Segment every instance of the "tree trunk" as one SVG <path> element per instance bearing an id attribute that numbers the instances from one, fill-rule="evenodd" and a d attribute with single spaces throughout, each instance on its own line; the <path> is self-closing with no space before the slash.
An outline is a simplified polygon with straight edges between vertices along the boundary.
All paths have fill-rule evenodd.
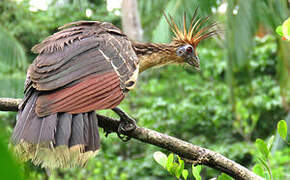
<path id="1" fill-rule="evenodd" d="M 142 41 L 142 39 L 143 31 L 141 26 L 140 19 L 138 11 L 138 7 L 137 0 L 123 0 L 122 5 L 122 27 L 123 31 L 130 39 L 138 41 Z"/>

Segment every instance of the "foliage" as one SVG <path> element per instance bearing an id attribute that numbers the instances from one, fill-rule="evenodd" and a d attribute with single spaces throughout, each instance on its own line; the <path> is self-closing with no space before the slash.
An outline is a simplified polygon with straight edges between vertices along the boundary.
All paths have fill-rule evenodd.
<path id="1" fill-rule="evenodd" d="M 272 171 L 270 164 L 270 153 L 275 136 L 271 136 L 270 140 L 269 138 L 267 145 L 264 140 L 258 138 L 255 143 L 258 150 L 258 152 L 254 154 L 258 159 L 260 162 L 253 167 L 253 171 L 258 175 L 264 178 L 266 178 L 266 180 L 273 180 L 273 176 Z M 172 153 L 167 157 L 164 153 L 163 153 L 159 151 L 155 152 L 153 156 L 156 162 L 166 169 L 170 174 L 174 176 L 179 180 L 182 173 L 182 177 L 186 180 L 188 176 L 188 172 L 184 167 L 184 161 L 177 155 L 175 155 L 178 159 L 178 163 L 174 161 L 174 156 Z M 277 130 L 280 136 L 285 140 L 286 140 L 287 130 L 287 126 L 286 121 L 283 120 L 279 121 L 277 126 Z M 200 172 L 201 172 L 201 165 L 195 166 L 192 163 L 192 173 L 193 177 L 197 180 L 201 180 Z M 232 178 L 222 173 L 223 174 L 218 177 L 218 180 L 223 180 L 232 179 Z"/>
<path id="2" fill-rule="evenodd" d="M 153 156 L 156 162 L 159 164 L 164 168 L 172 175 L 179 179 L 181 176 L 186 180 L 188 176 L 188 172 L 185 168 L 184 170 L 184 162 L 177 154 L 176 156 L 178 160 L 177 163 L 174 159 L 174 155 L 171 153 L 168 157 L 163 153 L 159 151 L 156 151 Z M 193 172 L 197 172 L 197 174 L 197 175 L 193 173 L 195 177 L 199 176 L 199 172 L 195 169 L 193 167 Z"/>
<path id="3" fill-rule="evenodd" d="M 3 97 L 19 97 L 22 92 L 23 88 L 23 83 L 25 74 L 24 71 L 26 70 L 27 66 L 27 59 L 25 49 L 17 39 L 8 31 L 0 24 L 0 40 L 1 44 L 0 49 L 0 81 L 1 87 L 0 96 Z"/>
<path id="4" fill-rule="evenodd" d="M 284 21 L 282 25 L 279 25 L 276 29 L 276 33 L 281 36 L 286 40 L 290 40 L 290 16 L 288 19 Z"/>
<path id="5" fill-rule="evenodd" d="M 267 24 L 271 33 L 285 18 L 283 7 L 275 0 L 275 7 L 267 9 L 270 0 L 250 1 L 250 5 L 242 1 L 232 2 L 244 3 L 239 15 L 246 15 L 245 19 L 231 16 L 234 28 L 228 30 L 224 33 L 235 33 L 234 37 L 240 39 L 232 41 L 231 49 L 226 48 L 227 41 L 222 41 L 224 35 L 216 39 L 210 39 L 202 43 L 198 49 L 201 62 L 201 71 L 197 71 L 185 66 L 169 66 L 145 72 L 140 76 L 136 90 L 130 92 L 121 106 L 125 111 L 138 120 L 138 125 L 153 129 L 185 140 L 216 151 L 250 168 L 254 166 L 255 173 L 265 172 L 265 166 L 259 162 L 256 156 L 255 139 L 260 138 L 259 146 L 264 149 L 271 163 L 273 179 L 288 179 L 289 175 L 286 170 L 290 168 L 290 153 L 289 146 L 283 146 L 279 149 L 268 149 L 267 141 L 275 144 L 279 137 L 269 138 L 274 132 L 273 128 L 280 119 L 284 119 L 287 113 L 283 105 L 283 96 L 281 96 L 281 88 L 289 78 L 284 69 L 283 62 L 279 58 L 280 44 L 270 33 L 262 38 L 253 37 L 259 23 Z M 65 1 L 61 4 L 54 0 L 47 11 L 40 11 L 33 12 L 29 10 L 29 0 L 18 2 L 7 0 L 1 0 L 0 5 L 0 24 L 14 41 L 20 43 L 30 63 L 36 56 L 30 52 L 31 47 L 42 40 L 47 36 L 57 31 L 57 27 L 69 22 L 77 20 L 97 20 L 108 21 L 120 27 L 120 17 L 111 12 L 107 11 L 105 1 L 83 1 L 82 6 L 77 3 L 81 1 Z M 125 144 L 112 134 L 107 139 L 101 131 L 102 146 L 100 154 L 89 162 L 86 168 L 73 168 L 52 171 L 50 179 L 150 179 L 174 179 L 168 172 L 164 171 L 152 159 L 152 155 L 161 149 L 140 142 L 132 141 Z M 211 13 L 211 8 L 217 8 L 222 1 L 183 0 L 173 1 L 161 1 L 149 0 L 138 3 L 146 40 L 158 42 L 168 42 L 170 35 L 167 24 L 162 16 L 163 11 L 172 15 L 177 20 L 185 9 L 189 16 L 195 8 L 192 4 L 199 4 L 202 15 Z M 12 67 L 0 59 L 0 97 L 22 97 L 23 84 L 26 72 L 21 68 Z M 30 164 L 26 163 L 22 169 L 27 179 L 42 179 L 46 178 L 45 171 Z M 15 120 L 15 113 L 0 112 L 0 126 L 7 134 L 11 133 Z M 234 51 L 245 58 L 239 59 L 232 68 L 232 84 L 227 82 L 229 77 L 228 71 L 230 68 L 228 56 L 229 50 Z M 219 173 L 204 166 L 200 175 L 204 178 L 214 177 Z M 225 15 L 216 13 L 213 16 L 224 24 L 228 23 Z M 92 17 L 87 17 L 84 11 L 89 8 L 93 11 Z M 235 110 L 234 114 L 231 102 L 233 94 L 235 98 Z M 284 123 L 279 125 L 280 133 L 285 134 Z M 242 26 L 234 20 L 238 20 L 242 23 L 249 23 L 250 26 Z M 103 114 L 117 117 L 112 113 L 104 110 Z M 171 164 L 177 163 L 181 167 L 177 156 Z M 218 179 L 227 179 L 226 175 L 220 175 Z M 286 81 L 281 81 L 281 73 L 283 69 L 283 75 Z M 188 180 L 192 175 L 192 171 L 188 171 Z M 182 172 L 180 177 L 186 176 L 186 171 Z M 184 170 L 192 168 L 185 164 Z M 257 17 L 259 11 L 265 15 Z M 247 10 L 248 5 L 255 6 Z M 256 1 L 261 6 L 256 6 Z M 265 143 L 268 150 L 265 150 Z M 12 70 L 7 71 L 8 67 Z M 236 4 L 231 7 L 235 8 Z"/>
<path id="6" fill-rule="evenodd" d="M 24 0 L 17 3 L 9 0 L 5 0 L 0 2 L 0 19 L 1 25 L 9 31 L 13 35 L 23 44 L 26 50 L 32 61 L 34 56 L 30 51 L 31 47 L 43 40 L 46 37 L 52 34 L 57 31 L 57 28 L 69 22 L 81 20 L 99 20 L 111 22 L 120 27 L 120 18 L 111 13 L 106 10 L 106 5 L 104 2 L 99 4 L 89 3 L 83 3 L 82 4 L 80 0 L 81 5 L 75 2 L 71 4 L 69 3 L 63 3 L 53 0 L 46 12 L 41 10 L 34 12 L 30 10 L 29 0 Z M 86 17 L 86 9 L 91 9 L 93 12 L 91 17 Z"/>
<path id="7" fill-rule="evenodd" d="M 12 71 L 14 70 L 12 69 L 25 69 L 26 67 L 27 62 L 26 55 L 24 49 L 20 43 L 7 31 L 1 26 L 0 27 L 0 40 L 1 44 L 0 48 L 1 60 L 0 62 L 1 72 L 8 73 Z"/>
<path id="8" fill-rule="evenodd" d="M 278 122 L 278 132 L 280 136 L 281 136 L 284 141 L 286 141 L 287 131 L 287 125 L 286 121 L 282 120 Z"/>
<path id="9" fill-rule="evenodd" d="M 273 142 L 275 138 L 275 136 L 271 136 L 267 143 L 263 140 L 258 138 L 255 143 L 258 150 L 258 153 L 255 153 L 256 156 L 259 162 L 259 163 L 254 166 L 253 169 L 254 172 L 262 177 L 266 178 L 268 180 L 274 180 L 272 170 L 273 172 L 273 170 L 270 165 L 271 157 L 271 153 L 270 153 L 272 148 Z M 282 120 L 278 122 L 277 128 L 278 134 L 284 139 L 282 140 L 286 140 L 287 130 L 287 125 L 285 121 L 283 120 Z"/>
<path id="10" fill-rule="evenodd" d="M 176 177 L 177 179 L 181 179 L 181 174 L 183 179 L 188 180 L 186 179 L 192 175 L 188 176 L 189 175 L 189 171 L 186 169 L 184 169 L 184 161 L 177 155 L 169 154 L 168 157 L 163 153 L 159 151 L 156 151 L 153 156 L 156 162 L 159 164 L 168 171 L 171 175 Z M 192 168 L 191 172 L 193 177 L 197 180 L 201 180 L 202 178 L 201 174 L 202 166 L 200 165 L 196 165 L 196 167 L 193 163 L 191 167 Z M 218 180 L 231 180 L 233 179 L 229 176 L 223 173 L 219 176 L 218 175 Z M 174 159 L 175 156 L 177 159 L 177 163 Z"/>
<path id="11" fill-rule="evenodd" d="M 10 151 L 9 151 L 7 146 L 3 137 L 3 133 L 1 131 L 0 138 L 0 155 L 1 153 L 0 160 L 0 178 L 3 179 L 10 179 L 19 180 L 23 179 L 23 178 L 20 173 L 20 171 L 17 166 L 18 166 Z"/>

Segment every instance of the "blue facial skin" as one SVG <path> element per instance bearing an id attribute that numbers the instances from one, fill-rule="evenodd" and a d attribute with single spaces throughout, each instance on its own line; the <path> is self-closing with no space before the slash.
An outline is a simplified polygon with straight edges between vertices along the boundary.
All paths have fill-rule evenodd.
<path id="1" fill-rule="evenodd" d="M 187 44 L 186 45 L 179 47 L 176 52 L 178 56 L 183 57 L 188 64 L 193 66 L 197 69 L 199 69 L 199 59 L 194 53 L 194 49 L 191 45 Z"/>

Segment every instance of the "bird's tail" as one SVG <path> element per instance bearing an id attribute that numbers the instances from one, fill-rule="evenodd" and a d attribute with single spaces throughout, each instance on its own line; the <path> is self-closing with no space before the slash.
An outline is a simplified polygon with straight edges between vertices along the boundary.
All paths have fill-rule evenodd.
<path id="1" fill-rule="evenodd" d="M 19 111 L 17 117 L 17 122 L 11 140 L 13 148 L 18 156 L 24 161 L 31 160 L 36 165 L 40 165 L 44 167 L 54 168 L 63 167 L 84 166 L 88 160 L 90 158 L 96 155 L 100 145 L 100 139 L 98 129 L 97 117 L 94 111 L 86 113 L 77 114 L 61 113 L 54 114 L 39 118 L 35 112 L 36 101 L 38 97 L 39 93 L 31 89 L 26 95 L 19 107 Z"/>

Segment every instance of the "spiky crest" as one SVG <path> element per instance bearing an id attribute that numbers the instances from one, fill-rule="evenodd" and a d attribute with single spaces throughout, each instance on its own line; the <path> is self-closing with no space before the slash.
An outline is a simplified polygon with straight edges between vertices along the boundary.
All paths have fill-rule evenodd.
<path id="1" fill-rule="evenodd" d="M 215 28 L 217 24 L 216 23 L 212 23 L 208 25 L 204 25 L 208 22 L 209 18 L 209 17 L 202 18 L 198 18 L 197 16 L 197 12 L 198 8 L 196 8 L 192 17 L 191 22 L 191 23 L 188 30 L 186 27 L 186 13 L 184 13 L 183 20 L 183 28 L 179 28 L 178 26 L 173 19 L 172 16 L 164 14 L 165 17 L 171 29 L 175 36 L 172 40 L 178 43 L 186 43 L 190 44 L 195 47 L 199 44 L 202 40 L 217 34 L 218 32 Z"/>

